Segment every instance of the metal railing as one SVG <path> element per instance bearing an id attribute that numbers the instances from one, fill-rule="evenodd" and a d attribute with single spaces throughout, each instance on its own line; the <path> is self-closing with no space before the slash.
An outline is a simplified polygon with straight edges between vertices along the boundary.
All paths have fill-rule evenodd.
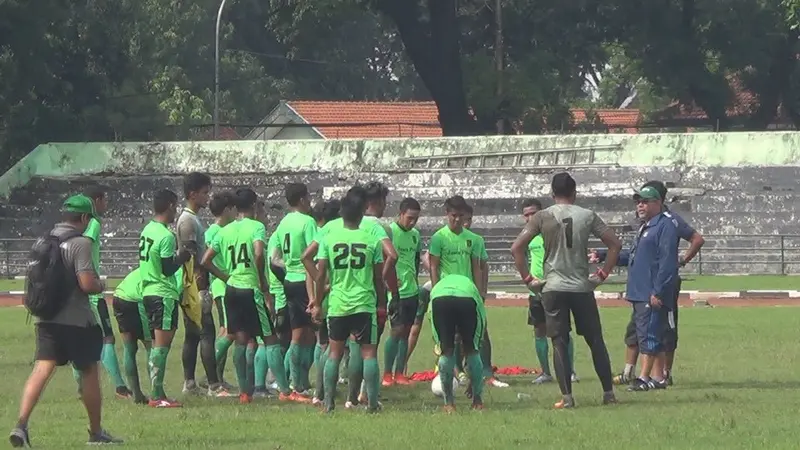
<path id="1" fill-rule="evenodd" d="M 694 260 L 684 268 L 683 272 L 701 275 L 706 274 L 772 274 L 777 275 L 800 274 L 800 235 L 705 235 L 706 243 Z M 111 277 L 122 277 L 138 264 L 138 238 L 107 238 L 102 240 L 101 255 L 101 273 Z M 29 238 L 0 239 L 0 277 L 12 278 L 24 275 L 29 250 L 35 239 Z M 486 243 L 490 266 L 494 273 L 514 272 L 512 259 L 509 250 L 515 236 L 487 237 Z M 624 248 L 628 248 L 634 236 L 631 232 L 622 235 Z M 601 248 L 602 244 L 598 241 L 590 241 L 590 247 Z M 685 250 L 687 243 L 681 242 L 681 249 Z M 626 269 L 620 268 L 621 273 Z"/>

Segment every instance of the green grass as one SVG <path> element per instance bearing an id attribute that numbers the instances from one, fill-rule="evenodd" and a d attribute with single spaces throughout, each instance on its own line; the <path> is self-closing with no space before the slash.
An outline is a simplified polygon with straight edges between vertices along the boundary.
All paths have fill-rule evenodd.
<path id="1" fill-rule="evenodd" d="M 758 275 L 727 276 L 723 275 L 690 275 L 684 276 L 682 289 L 712 292 L 753 290 L 800 290 L 800 276 Z M 510 292 L 525 292 L 525 288 L 516 276 L 510 275 L 493 275 L 490 279 L 490 290 Z M 625 288 L 625 278 L 618 276 L 613 276 L 598 289 L 605 292 L 622 292 Z M 16 280 L 0 279 L 0 292 L 7 291 L 17 291 L 25 289 L 23 280 Z M 122 280 L 118 279 L 109 279 L 105 281 L 109 289 L 113 289 Z M 420 277 L 422 283 L 428 281 L 427 277 Z"/>
<path id="2" fill-rule="evenodd" d="M 105 377 L 104 427 L 126 439 L 126 448 L 227 448 L 302 449 L 377 448 L 386 449 L 433 448 L 500 449 L 573 448 L 577 449 L 664 448 L 692 449 L 797 448 L 800 432 L 795 420 L 800 412 L 800 384 L 795 373 L 800 359 L 800 346 L 781 344 L 795 342 L 800 324 L 800 314 L 780 308 L 714 309 L 685 308 L 681 313 L 681 344 L 675 372 L 676 385 L 665 391 L 638 393 L 619 392 L 620 405 L 600 407 L 600 386 L 594 375 L 586 346 L 576 342 L 576 367 L 583 380 L 574 387 L 578 408 L 571 411 L 553 411 L 550 406 L 559 397 L 556 385 L 532 386 L 529 377 L 509 377 L 511 389 L 491 389 L 485 394 L 486 410 L 479 413 L 469 411 L 466 399 L 459 393 L 457 414 L 448 417 L 440 412 L 440 402 L 430 394 L 428 382 L 409 388 L 382 389 L 384 412 L 371 416 L 361 411 L 339 410 L 327 417 L 312 408 L 299 405 L 278 405 L 271 399 L 241 407 L 232 400 L 188 398 L 183 409 L 154 410 L 113 399 L 112 388 Z M 34 445 L 43 448 L 83 448 L 86 436 L 84 411 L 75 397 L 75 387 L 69 369 L 61 369 L 54 377 L 33 416 L 31 426 Z M 33 330 L 20 307 L 0 309 L 0 367 L 8 383 L 0 395 L 4 405 L 1 423 L 13 426 L 22 385 L 30 370 Z M 490 308 L 489 317 L 496 365 L 535 366 L 530 327 L 526 326 L 524 308 Z M 601 310 L 614 369 L 621 367 L 623 351 L 621 337 L 629 312 L 618 307 Z M 167 393 L 181 396 L 180 335 L 168 360 Z M 425 330 L 412 364 L 412 370 L 431 369 L 433 362 L 429 330 Z M 531 399 L 517 400 L 517 392 L 529 394 Z M 144 362 L 140 356 L 140 368 L 143 376 Z"/>

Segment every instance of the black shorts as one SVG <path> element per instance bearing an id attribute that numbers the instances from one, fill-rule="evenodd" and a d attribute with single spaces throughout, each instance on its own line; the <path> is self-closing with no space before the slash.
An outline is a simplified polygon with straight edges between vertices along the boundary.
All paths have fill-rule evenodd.
<path id="1" fill-rule="evenodd" d="M 275 326 L 275 330 L 278 335 L 282 338 L 290 339 L 292 330 L 289 319 L 288 313 L 288 309 L 285 305 L 284 307 L 276 311 Z"/>
<path id="2" fill-rule="evenodd" d="M 125 334 L 131 334 L 136 340 L 147 341 L 154 339 L 154 333 L 149 323 L 144 307 L 143 303 L 127 301 L 114 297 L 112 303 L 112 305 L 120 333 Z"/>
<path id="3" fill-rule="evenodd" d="M 389 318 L 392 327 L 400 327 L 413 325 L 417 315 L 419 304 L 419 295 L 415 295 L 413 296 L 399 299 L 399 301 L 393 301 L 396 305 L 392 304 L 389 309 L 394 311 Z"/>
<path id="4" fill-rule="evenodd" d="M 458 297 L 446 296 L 437 298 L 432 304 L 431 309 L 434 339 L 443 354 L 452 354 L 455 348 L 456 334 L 461 337 L 463 352 L 470 353 L 480 348 L 485 332 L 485 320 L 480 314 L 474 299 L 466 297 Z"/>
<path id="5" fill-rule="evenodd" d="M 250 338 L 261 337 L 270 337 L 273 333 L 274 327 L 262 293 L 256 289 L 246 289 L 227 286 L 224 300 L 228 333 L 246 333 Z"/>
<path id="6" fill-rule="evenodd" d="M 100 326 L 104 337 L 113 336 L 113 329 L 107 304 L 104 297 L 92 297 L 90 300 L 90 306 L 95 316 L 96 321 Z"/>
<path id="7" fill-rule="evenodd" d="M 574 319 L 576 334 L 583 336 L 602 336 L 602 328 L 600 320 L 598 307 L 593 292 L 578 292 L 548 291 L 542 293 L 542 303 L 545 314 L 546 333 L 549 338 L 568 335 L 571 330 L 571 315 Z"/>
<path id="8" fill-rule="evenodd" d="M 170 299 L 166 299 L 162 297 L 154 296 L 144 296 L 143 302 L 149 323 L 151 328 L 155 330 L 172 331 L 177 330 L 178 326 L 178 311 L 180 308 L 178 300 Z"/>
<path id="9" fill-rule="evenodd" d="M 286 307 L 290 329 L 294 329 L 312 327 L 313 323 L 311 315 L 307 310 L 309 302 L 305 281 L 297 282 L 287 282 L 284 283 L 284 290 L 286 297 Z"/>
<path id="10" fill-rule="evenodd" d="M 183 313 L 185 330 L 186 334 L 193 334 L 197 336 L 210 335 L 216 335 L 216 329 L 213 316 L 213 302 L 209 291 L 200 291 L 201 305 L 201 327 L 199 328 L 189 317 L 185 312 Z"/>
<path id="11" fill-rule="evenodd" d="M 543 305 L 540 296 L 529 295 L 529 299 L 528 321 L 527 320 L 528 325 L 537 326 L 544 325 L 546 322 L 546 317 Z"/>
<path id="12" fill-rule="evenodd" d="M 321 324 L 318 330 L 318 344 L 322 346 L 329 344 L 329 336 L 328 323 L 327 319 L 323 319 Z"/>
<path id="13" fill-rule="evenodd" d="M 378 336 L 377 313 L 358 313 L 352 315 L 336 317 L 328 317 L 327 319 L 329 340 L 333 341 L 342 342 L 352 335 L 357 343 L 361 345 L 365 345 L 369 344 L 378 345 Z"/>
<path id="14" fill-rule="evenodd" d="M 647 355 L 654 355 L 664 351 L 664 345 L 669 326 L 669 319 L 668 321 L 669 310 L 665 307 L 657 308 L 652 308 L 648 302 L 632 302 L 633 310 L 639 353 Z"/>
<path id="15" fill-rule="evenodd" d="M 100 326 L 96 325 L 87 327 L 72 326 L 53 323 L 37 323 L 35 327 L 35 337 L 36 341 L 35 360 L 48 361 L 55 361 L 59 367 L 71 362 L 76 369 L 81 370 L 86 369 L 100 360 L 103 344 L 103 334 Z"/>

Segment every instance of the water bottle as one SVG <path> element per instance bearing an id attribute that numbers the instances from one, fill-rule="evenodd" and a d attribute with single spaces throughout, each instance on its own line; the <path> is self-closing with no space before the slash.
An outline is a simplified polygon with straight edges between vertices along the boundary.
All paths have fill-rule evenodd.
<path id="1" fill-rule="evenodd" d="M 532 399 L 532 395 L 531 394 L 523 393 L 517 393 L 517 399 L 521 401 L 524 400 L 528 400 Z"/>

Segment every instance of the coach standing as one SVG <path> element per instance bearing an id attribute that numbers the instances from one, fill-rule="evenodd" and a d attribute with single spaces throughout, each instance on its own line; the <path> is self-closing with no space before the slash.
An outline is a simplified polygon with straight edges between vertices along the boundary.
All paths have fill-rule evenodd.
<path id="1" fill-rule="evenodd" d="M 630 253 L 626 291 L 626 298 L 633 306 L 636 332 L 640 353 L 643 357 L 640 375 L 629 388 L 630 391 L 643 391 L 666 388 L 667 384 L 663 376 L 665 364 L 665 342 L 671 325 L 669 316 L 676 306 L 676 297 L 674 292 L 677 287 L 679 259 L 678 252 L 678 222 L 664 212 L 661 196 L 655 188 L 647 186 L 633 196 L 637 206 L 637 214 L 643 222 Z"/>

